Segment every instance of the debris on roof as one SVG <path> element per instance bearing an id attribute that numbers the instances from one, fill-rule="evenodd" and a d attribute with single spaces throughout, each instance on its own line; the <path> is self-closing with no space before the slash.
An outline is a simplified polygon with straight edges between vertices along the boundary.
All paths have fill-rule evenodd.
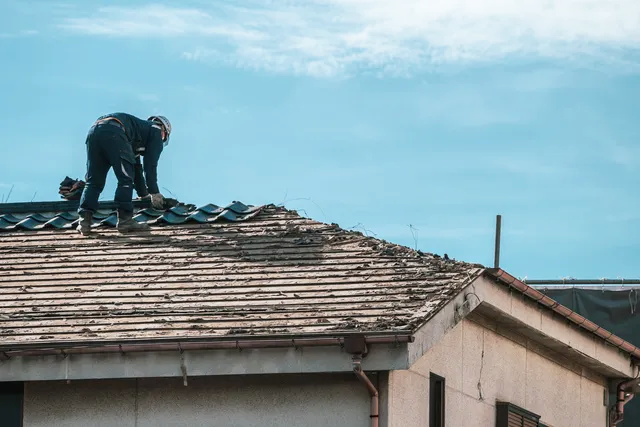
<path id="1" fill-rule="evenodd" d="M 112 229 L 116 218 L 108 207 L 95 218 L 101 226 L 96 238 L 83 238 L 72 229 L 77 218 L 72 203 L 55 210 L 52 205 L 31 205 L 0 208 L 0 257 L 0 349 L 15 348 L 26 345 L 141 340 L 238 336 L 333 336 L 349 332 L 404 333 L 414 331 L 482 272 L 483 267 L 418 251 L 299 216 L 296 212 L 272 205 L 254 207 L 237 202 L 225 207 L 209 205 L 198 208 L 177 207 L 161 213 L 138 205 L 135 219 L 155 225 L 150 233 L 122 236 Z"/>

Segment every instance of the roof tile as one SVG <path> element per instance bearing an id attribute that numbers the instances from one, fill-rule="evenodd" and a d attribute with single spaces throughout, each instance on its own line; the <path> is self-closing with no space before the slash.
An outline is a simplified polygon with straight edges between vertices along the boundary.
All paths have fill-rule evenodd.
<path id="1" fill-rule="evenodd" d="M 147 207 L 135 209 L 134 219 L 139 222 L 154 225 L 160 225 L 164 224 L 177 225 L 191 222 L 204 223 L 210 223 L 222 220 L 237 222 L 248 220 L 260 212 L 261 207 L 247 206 L 239 202 L 235 202 L 225 207 L 209 204 L 197 209 L 194 205 L 180 205 L 165 211 L 161 211 Z M 2 213 L 4 205 L 0 205 L 0 231 L 37 230 L 50 228 L 61 229 L 70 229 L 76 227 L 79 217 L 76 211 L 78 203 L 70 202 L 57 202 L 55 207 L 68 209 L 54 212 L 26 212 L 15 213 L 16 204 L 12 204 L 13 213 Z M 100 209 L 94 214 L 93 227 L 105 226 L 110 227 L 115 227 L 117 223 L 117 217 L 115 209 Z M 24 203 L 24 209 L 29 210 L 29 203 Z"/>

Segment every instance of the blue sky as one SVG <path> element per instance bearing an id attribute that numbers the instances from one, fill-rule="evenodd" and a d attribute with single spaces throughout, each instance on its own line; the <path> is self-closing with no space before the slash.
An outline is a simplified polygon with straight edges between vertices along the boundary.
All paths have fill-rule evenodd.
<path id="1" fill-rule="evenodd" d="M 404 1 L 369 0 L 285 1 L 55 1 L 3 0 L 0 18 L 0 130 L 0 196 L 12 188 L 11 201 L 58 200 L 57 185 L 67 175 L 81 179 L 85 172 L 84 137 L 97 116 L 119 110 L 140 116 L 163 114 L 170 118 L 175 131 L 160 163 L 160 187 L 186 202 L 225 204 L 237 199 L 249 204 L 282 203 L 315 219 L 357 229 L 387 240 L 469 261 L 492 265 L 495 214 L 503 214 L 502 267 L 521 278 L 628 278 L 640 276 L 640 122 L 640 3 L 635 0 L 563 0 L 506 2 L 499 0 Z M 111 172 L 103 199 L 112 199 L 116 180 Z"/>

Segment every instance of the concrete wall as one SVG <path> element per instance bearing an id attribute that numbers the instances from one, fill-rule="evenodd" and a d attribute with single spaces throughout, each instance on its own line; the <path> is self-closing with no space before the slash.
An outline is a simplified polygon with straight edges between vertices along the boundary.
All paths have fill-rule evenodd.
<path id="1" fill-rule="evenodd" d="M 604 404 L 605 379 L 583 373 L 576 373 L 575 365 L 569 369 L 541 355 L 525 341 L 517 342 L 469 320 L 465 320 L 460 323 L 413 365 L 409 370 L 393 371 L 389 374 L 387 396 L 389 407 L 388 417 L 383 424 L 389 427 L 415 427 L 428 425 L 429 397 L 429 376 L 431 372 L 446 378 L 446 425 L 461 427 L 495 426 L 495 404 L 497 400 L 508 401 L 542 416 L 541 420 L 551 426 L 574 427 L 606 427 L 607 408 Z"/>
<path id="2" fill-rule="evenodd" d="M 68 384 L 59 381 L 27 383 L 25 387 L 24 427 L 64 426 L 69 427 L 167 427 L 232 426 L 236 427 L 289 426 L 309 427 L 340 426 L 369 427 L 369 394 L 353 374 L 332 375 L 310 375 L 203 377 L 189 379 L 188 386 L 183 386 L 181 378 L 128 380 L 73 381 Z"/>

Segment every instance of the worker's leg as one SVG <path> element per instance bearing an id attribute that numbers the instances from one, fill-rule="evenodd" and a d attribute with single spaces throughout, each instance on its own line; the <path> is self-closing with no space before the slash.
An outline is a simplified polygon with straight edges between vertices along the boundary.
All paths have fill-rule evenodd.
<path id="1" fill-rule="evenodd" d="M 132 219 L 133 213 L 133 206 L 132 202 L 135 171 L 134 165 L 135 159 L 132 146 L 127 140 L 123 132 L 114 132 L 111 144 L 105 147 L 105 151 L 108 152 L 109 161 L 113 167 L 115 173 L 118 180 L 118 185 L 116 190 L 114 199 L 117 205 L 118 213 L 118 222 L 117 227 L 119 231 L 124 232 L 145 230 L 149 228 L 146 224 L 141 224 Z"/>
<path id="2" fill-rule="evenodd" d="M 103 155 L 101 147 L 101 140 L 103 137 L 101 133 L 95 133 L 93 128 L 89 133 L 86 140 L 87 160 L 87 165 L 86 182 L 80 202 L 79 213 L 90 212 L 95 212 L 98 207 L 98 200 L 101 193 L 103 191 L 110 165 L 108 159 Z"/>
<path id="3" fill-rule="evenodd" d="M 76 228 L 82 235 L 90 235 L 93 218 L 93 214 L 98 207 L 98 199 L 104 187 L 110 164 L 103 154 L 100 142 L 101 137 L 100 133 L 95 133 L 96 128 L 91 128 L 86 139 L 87 161 L 87 171 L 85 177 L 86 183 L 82 194 L 78 211 L 80 218 L 78 225 Z"/>
<path id="4" fill-rule="evenodd" d="M 134 178 L 135 174 L 134 166 L 135 160 L 131 144 L 127 140 L 125 134 L 117 128 L 114 132 L 110 132 L 110 139 L 103 144 L 104 150 L 117 178 L 118 183 L 114 198 L 118 209 L 127 212 L 132 212 L 133 208 L 132 202 Z"/>

